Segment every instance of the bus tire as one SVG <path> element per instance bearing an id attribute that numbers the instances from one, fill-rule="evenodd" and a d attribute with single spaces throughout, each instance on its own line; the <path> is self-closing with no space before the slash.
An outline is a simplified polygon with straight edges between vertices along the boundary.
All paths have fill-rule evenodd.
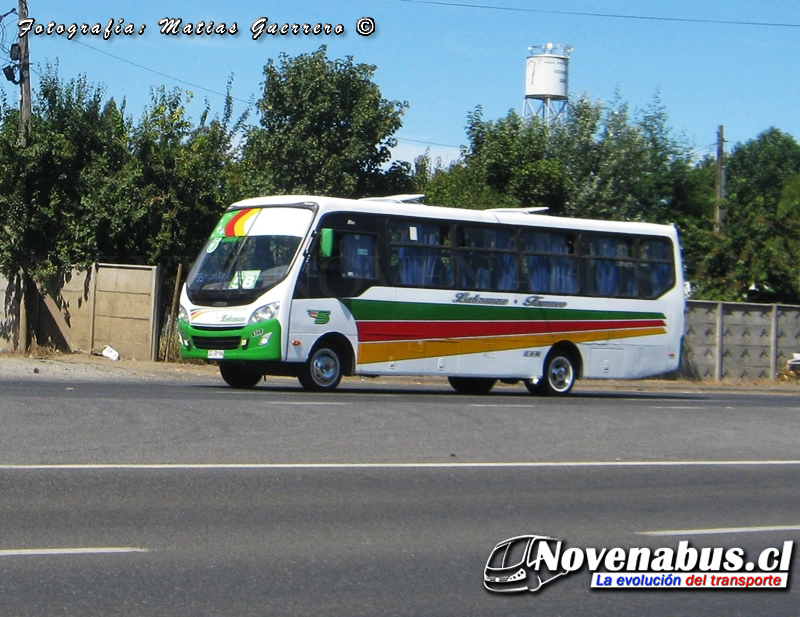
<path id="1" fill-rule="evenodd" d="M 248 367 L 239 364 L 221 363 L 219 365 L 220 373 L 224 381 L 231 387 L 239 389 L 251 389 L 255 387 L 263 377 L 261 373 Z"/>
<path id="2" fill-rule="evenodd" d="M 303 366 L 297 377 L 304 389 L 312 391 L 327 391 L 334 390 L 341 380 L 343 373 L 343 361 L 341 353 L 337 347 L 329 343 L 323 343 L 312 350 L 308 360 Z"/>
<path id="3" fill-rule="evenodd" d="M 459 394 L 471 394 L 475 395 L 482 394 L 487 394 L 493 388 L 497 381 L 496 379 L 488 378 L 475 378 L 447 377 L 452 388 Z"/>
<path id="4" fill-rule="evenodd" d="M 530 394 L 537 396 L 545 395 L 546 394 L 544 385 L 544 381 L 541 377 L 537 382 L 532 379 L 527 379 L 523 380 L 525 386 Z"/>
<path id="5" fill-rule="evenodd" d="M 562 349 L 554 349 L 548 356 L 546 360 L 544 374 L 535 387 L 542 393 L 551 396 L 564 396 L 568 394 L 574 385 L 577 378 L 577 364 L 572 354 Z"/>

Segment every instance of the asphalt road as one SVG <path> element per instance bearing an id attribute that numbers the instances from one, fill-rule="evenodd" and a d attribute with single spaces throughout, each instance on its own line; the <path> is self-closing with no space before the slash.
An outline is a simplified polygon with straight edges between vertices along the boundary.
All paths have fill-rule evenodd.
<path id="1" fill-rule="evenodd" d="M 568 547 L 674 547 L 683 539 L 698 547 L 742 547 L 749 557 L 800 537 L 800 455 L 800 399 L 796 395 L 642 390 L 633 385 L 620 391 L 583 389 L 568 399 L 533 398 L 517 387 L 478 397 L 452 395 L 446 385 L 350 381 L 339 392 L 323 395 L 307 394 L 288 379 L 246 393 L 225 388 L 215 375 L 138 381 L 42 379 L 37 375 L 0 382 L 0 616 L 87 615 L 260 615 L 797 615 L 797 585 L 779 591 L 590 590 L 588 571 L 575 572 L 536 593 L 503 596 L 483 590 L 483 568 L 494 544 L 515 535 L 540 534 L 563 539 Z"/>
<path id="2" fill-rule="evenodd" d="M 486 396 L 457 396 L 443 381 L 423 384 L 350 380 L 333 394 L 305 393 L 293 379 L 280 379 L 250 391 L 230 389 L 214 374 L 177 380 L 119 381 L 76 381 L 32 379 L 0 380 L 0 420 L 2 427 L 0 463 L 302 463 L 596 461 L 747 460 L 800 458 L 800 395 L 639 391 L 632 385 L 618 391 L 582 389 L 566 399 L 530 396 L 523 387 L 501 387 Z"/>

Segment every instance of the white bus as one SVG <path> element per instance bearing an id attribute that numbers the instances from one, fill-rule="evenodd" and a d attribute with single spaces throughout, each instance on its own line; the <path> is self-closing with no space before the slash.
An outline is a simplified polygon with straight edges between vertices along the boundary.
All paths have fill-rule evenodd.
<path id="1" fill-rule="evenodd" d="M 360 200 L 307 196 L 276 196 L 243 200 L 230 206 L 197 258 L 181 294 L 179 329 L 181 356 L 217 362 L 224 381 L 236 388 L 252 388 L 266 375 L 295 375 L 306 390 L 333 391 L 344 375 L 439 375 L 460 393 L 486 393 L 498 382 L 523 382 L 532 394 L 567 395 L 578 378 L 642 378 L 678 369 L 684 325 L 684 288 L 677 230 L 671 225 L 574 219 L 548 216 L 529 210 L 500 209 L 479 211 L 407 203 L 413 196 Z"/>

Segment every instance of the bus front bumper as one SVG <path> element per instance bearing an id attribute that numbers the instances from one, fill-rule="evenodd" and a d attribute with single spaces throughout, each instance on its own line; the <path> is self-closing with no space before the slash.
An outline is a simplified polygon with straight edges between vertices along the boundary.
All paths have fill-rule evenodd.
<path id="1" fill-rule="evenodd" d="M 181 357 L 187 359 L 202 359 L 215 361 L 230 360 L 276 361 L 281 359 L 281 327 L 276 319 L 236 328 L 200 328 L 194 327 L 184 321 L 179 321 L 178 331 Z"/>

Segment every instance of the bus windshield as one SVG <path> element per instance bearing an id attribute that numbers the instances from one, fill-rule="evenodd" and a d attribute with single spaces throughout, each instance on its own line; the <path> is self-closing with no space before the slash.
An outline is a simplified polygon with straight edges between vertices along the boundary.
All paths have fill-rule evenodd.
<path id="1" fill-rule="evenodd" d="M 223 302 L 229 305 L 247 304 L 284 279 L 313 218 L 313 211 L 307 208 L 271 207 L 242 209 L 226 213 L 214 231 L 198 257 L 187 279 L 187 292 L 192 302 Z"/>

